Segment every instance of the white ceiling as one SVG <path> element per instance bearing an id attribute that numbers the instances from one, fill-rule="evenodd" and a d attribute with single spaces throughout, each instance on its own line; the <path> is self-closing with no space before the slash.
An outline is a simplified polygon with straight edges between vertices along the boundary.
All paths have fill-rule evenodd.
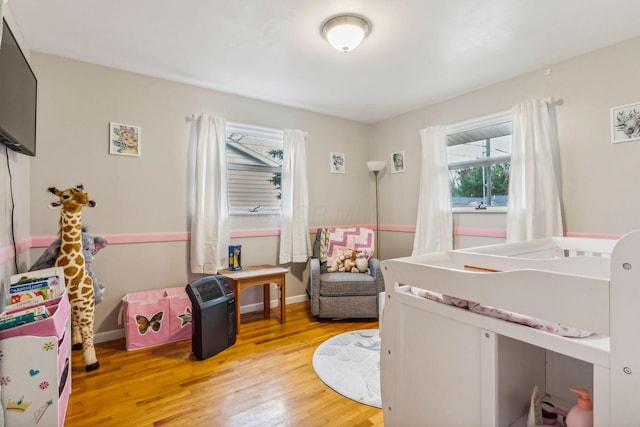
<path id="1" fill-rule="evenodd" d="M 172 0 L 9 0 L 8 5 L 27 45 L 33 50 L 80 60 L 369 123 L 380 121 L 529 71 L 540 70 L 560 61 L 640 35 L 636 0 Z M 366 16 L 372 24 L 372 31 L 359 48 L 349 53 L 342 53 L 332 48 L 320 35 L 320 26 L 328 17 L 344 11 Z"/>

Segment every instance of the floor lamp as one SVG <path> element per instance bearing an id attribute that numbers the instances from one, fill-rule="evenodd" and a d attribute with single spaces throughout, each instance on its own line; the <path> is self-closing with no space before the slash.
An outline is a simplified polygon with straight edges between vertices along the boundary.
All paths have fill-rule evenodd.
<path id="1" fill-rule="evenodd" d="M 379 248 L 379 237 L 378 233 L 379 225 L 378 199 L 378 176 L 379 172 L 383 170 L 385 166 L 385 161 L 368 161 L 367 164 L 368 169 L 374 174 L 375 178 L 375 208 L 376 222 L 375 239 L 376 237 L 375 246 L 375 256 L 380 259 Z"/>

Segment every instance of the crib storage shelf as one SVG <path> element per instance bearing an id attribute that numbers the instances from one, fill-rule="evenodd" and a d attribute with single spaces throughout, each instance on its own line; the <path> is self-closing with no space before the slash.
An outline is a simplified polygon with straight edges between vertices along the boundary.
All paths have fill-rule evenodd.
<path id="1" fill-rule="evenodd" d="M 52 313 L 50 318 L 9 329 L 0 332 L 0 376 L 2 409 L 4 413 L 4 425 L 7 427 L 31 425 L 44 426 L 63 426 L 71 387 L 71 345 L 70 306 L 67 295 L 63 293 L 59 298 L 44 302 Z"/>
<path id="2" fill-rule="evenodd" d="M 634 399 L 640 394 L 640 343 L 635 337 L 635 325 L 640 324 L 640 312 L 634 306 L 640 295 L 640 230 L 615 241 L 593 241 L 589 239 L 557 239 L 509 244 L 382 261 L 386 292 L 382 321 L 381 376 L 382 402 L 385 425 L 525 426 L 532 389 L 536 386 L 558 406 L 567 409 L 576 402 L 570 387 L 581 387 L 592 390 L 595 426 L 640 426 L 640 407 Z M 410 291 L 411 286 L 594 332 L 589 338 L 568 338 L 419 297 Z M 485 271 L 469 270 L 468 266 L 486 267 Z"/>

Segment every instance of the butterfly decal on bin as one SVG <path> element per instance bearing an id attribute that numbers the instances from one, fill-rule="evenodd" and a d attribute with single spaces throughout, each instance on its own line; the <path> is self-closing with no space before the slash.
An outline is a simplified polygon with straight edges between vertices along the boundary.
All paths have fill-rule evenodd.
<path id="1" fill-rule="evenodd" d="M 139 314 L 135 316 L 138 327 L 138 332 L 142 335 L 146 334 L 149 329 L 155 333 L 159 332 L 162 325 L 161 322 L 164 315 L 163 311 L 155 313 L 151 318 L 148 318 L 144 315 Z"/>
<path id="2" fill-rule="evenodd" d="M 125 346 L 128 351 L 181 340 L 192 339 L 192 306 L 184 286 L 154 289 L 129 293 L 123 296 L 119 316 L 124 326 L 125 338 Z"/>

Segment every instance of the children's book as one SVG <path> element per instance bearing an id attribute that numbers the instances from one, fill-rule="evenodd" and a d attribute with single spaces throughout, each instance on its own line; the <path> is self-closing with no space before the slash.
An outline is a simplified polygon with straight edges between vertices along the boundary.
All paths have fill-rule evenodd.
<path id="1" fill-rule="evenodd" d="M 33 307 L 23 310 L 7 314 L 0 315 L 0 330 L 4 330 L 36 321 L 48 318 L 50 314 L 46 306 L 36 306 L 38 307 Z"/>
<path id="2" fill-rule="evenodd" d="M 13 311 L 27 307 L 36 305 L 60 296 L 64 291 L 64 270 L 60 267 L 54 267 L 45 269 L 11 275 L 8 296 L 7 306 L 4 311 Z"/>

